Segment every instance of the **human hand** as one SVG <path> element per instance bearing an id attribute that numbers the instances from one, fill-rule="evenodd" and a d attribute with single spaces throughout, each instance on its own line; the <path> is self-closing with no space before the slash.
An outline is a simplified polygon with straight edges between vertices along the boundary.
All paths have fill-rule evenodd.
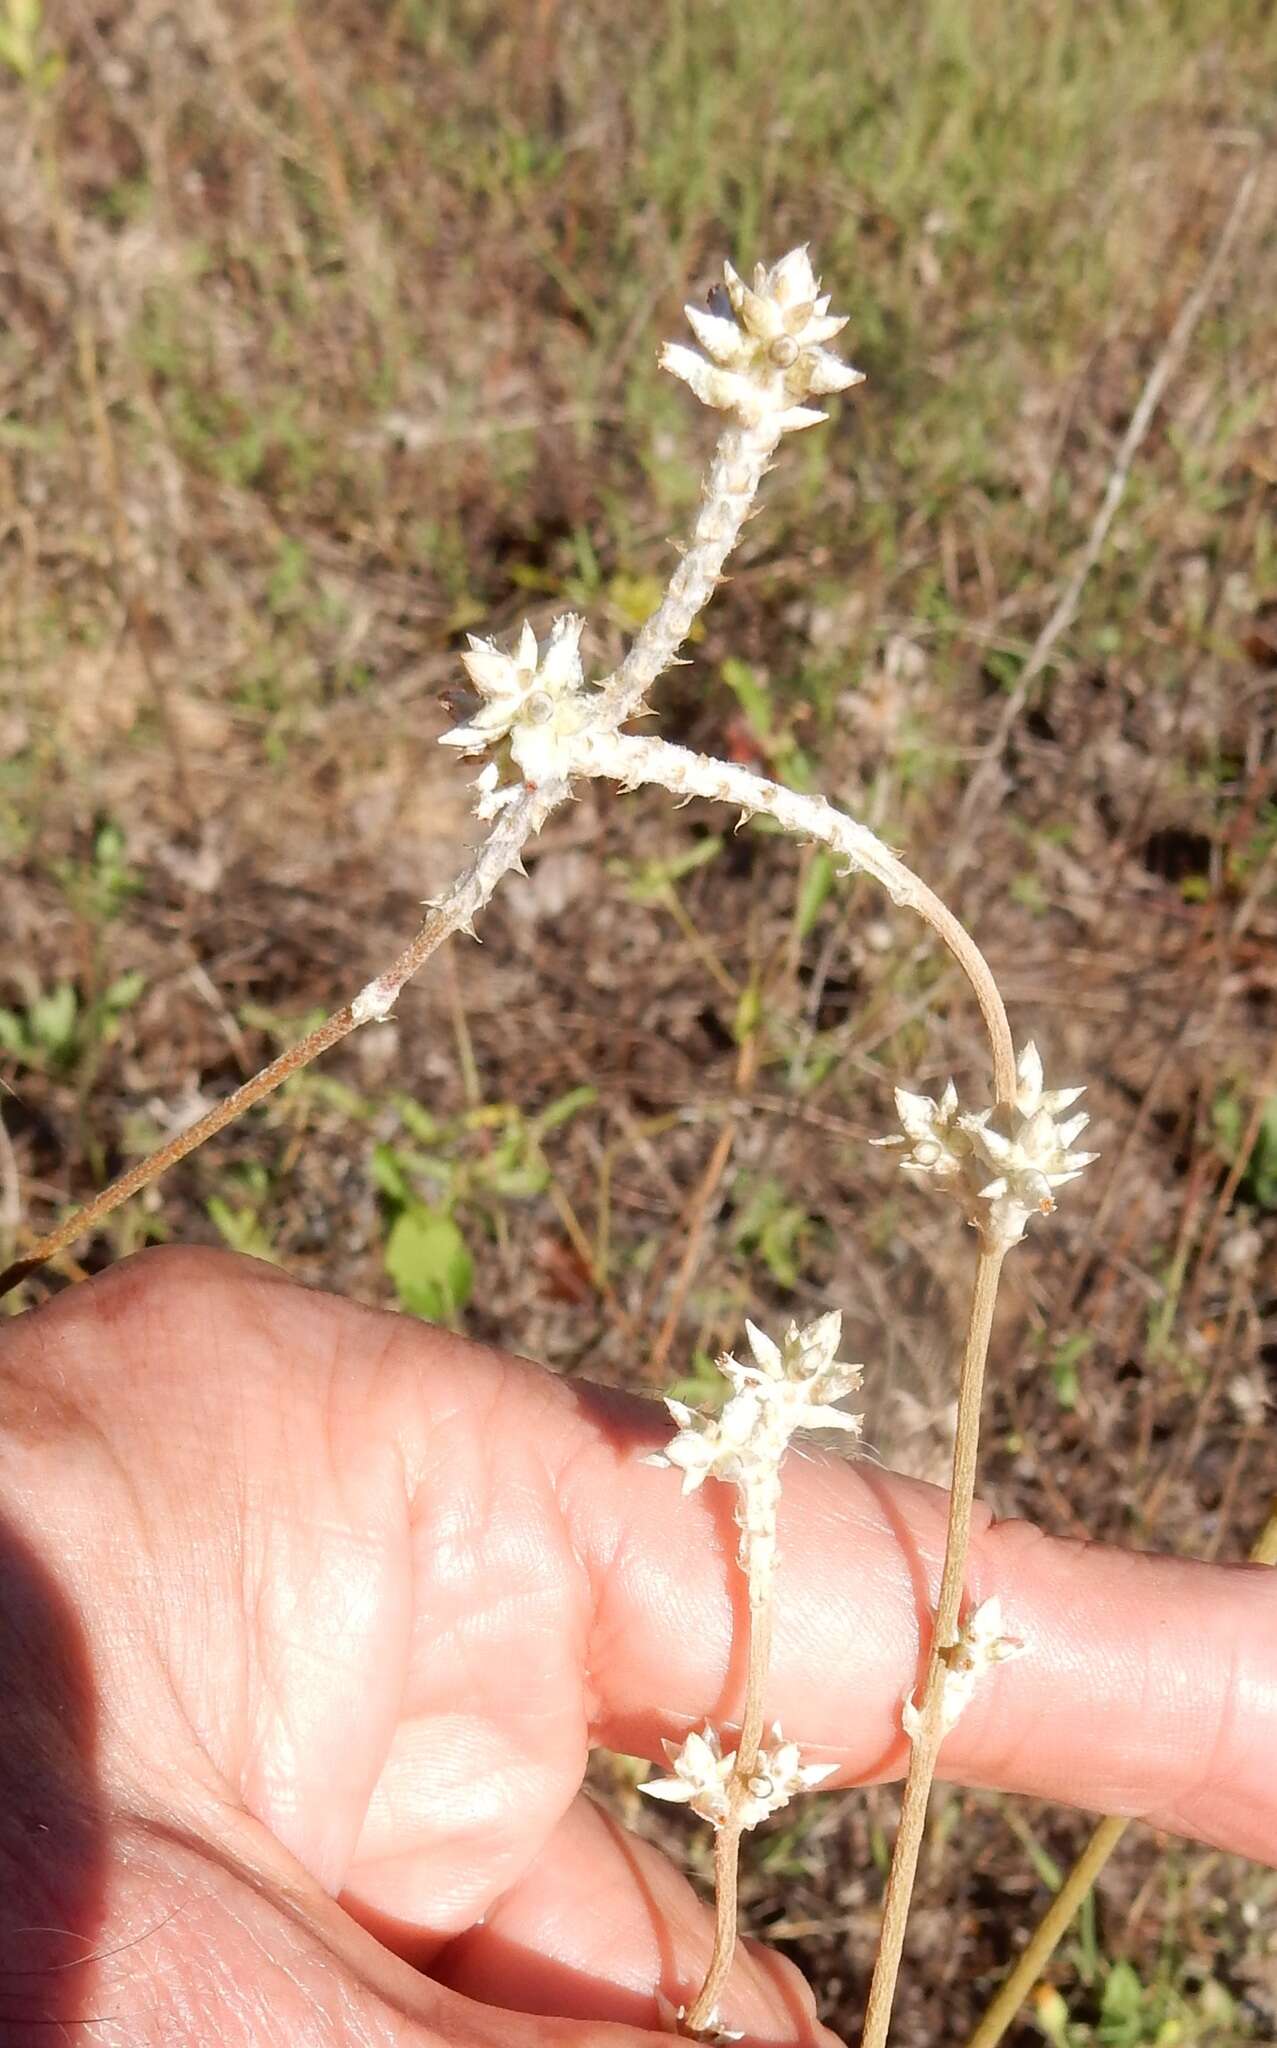
<path id="1" fill-rule="evenodd" d="M 580 2048 L 651 2040 L 658 1990 L 677 2004 L 697 1991 L 710 1941 L 709 1913 L 655 1848 L 627 1835 L 580 1793 L 591 1743 L 659 1759 L 661 1738 L 739 1714 L 741 1679 L 731 1503 L 724 1488 L 680 1499 L 677 1476 L 639 1462 L 670 1433 L 652 1407 L 552 1376 L 411 1321 L 303 1290 L 268 1268 L 219 1253 L 151 1252 L 0 1328 L 0 2037 L 19 2048 L 92 2020 L 103 2043 L 300 2048 Z M 1122 1813 L 1277 1862 L 1277 1576 L 1260 1568 L 1200 1566 L 1066 1543 L 984 1517 L 968 1571 L 973 1599 L 995 1592 L 1032 1653 L 987 1675 L 942 1754 L 947 1777 Z M 905 1760 L 899 1720 L 943 1554 L 945 1497 L 921 1484 L 814 1456 L 787 1465 L 770 1715 L 845 1784 L 899 1775 Z M 808 1994 L 787 1963 L 746 1948 L 723 2013 L 751 2042 L 824 2043 Z"/>

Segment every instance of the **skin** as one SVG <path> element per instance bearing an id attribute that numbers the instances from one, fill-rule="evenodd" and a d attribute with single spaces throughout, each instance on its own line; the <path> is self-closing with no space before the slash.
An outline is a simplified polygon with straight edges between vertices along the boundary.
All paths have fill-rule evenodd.
<path id="1" fill-rule="evenodd" d="M 722 1487 L 681 1499 L 677 1475 L 639 1462 L 670 1433 L 660 1413 L 411 1322 L 298 1288 L 268 1268 L 218 1252 L 150 1252 L 0 1328 L 0 2041 L 10 2048 L 65 2038 L 164 2048 L 480 2048 L 619 2048 L 655 2037 L 658 1989 L 677 2004 L 694 1996 L 710 1941 L 709 1915 L 664 1857 L 605 1817 L 580 1790 L 592 1744 L 661 1760 L 660 1738 L 740 1713 L 731 1501 Z M 968 1585 L 973 1600 L 995 1592 L 1030 1653 L 988 1675 L 942 1753 L 945 1777 L 1120 1813 L 1277 1863 L 1277 1576 L 1259 1567 L 1202 1566 L 1059 1541 L 980 1517 Z M 901 1775 L 900 1701 L 919 1676 L 920 1623 L 939 1577 L 945 1500 L 933 1488 L 813 1454 L 787 1464 L 771 1711 L 812 1760 L 837 1760 L 843 1785 Z M 723 2015 L 753 2043 L 827 2043 L 806 1988 L 783 1960 L 745 1949 Z"/>

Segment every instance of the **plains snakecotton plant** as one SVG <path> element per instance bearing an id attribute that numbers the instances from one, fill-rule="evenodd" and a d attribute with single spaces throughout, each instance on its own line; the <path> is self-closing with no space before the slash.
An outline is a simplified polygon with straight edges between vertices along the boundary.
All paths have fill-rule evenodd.
<path id="1" fill-rule="evenodd" d="M 724 419 L 692 532 L 662 597 L 615 672 L 591 686 L 583 673 L 580 617 L 561 615 L 542 641 L 526 622 L 513 652 L 473 637 L 463 660 L 479 700 L 473 715 L 442 738 L 462 755 L 482 756 L 474 809 L 489 833 L 398 957 L 304 1039 L 48 1234 L 0 1277 L 2 1294 L 355 1028 L 387 1017 L 407 980 L 453 931 L 468 930 L 504 876 L 521 868 L 522 849 L 583 777 L 721 802 L 835 852 L 845 872 L 863 871 L 929 926 L 965 973 L 984 1021 L 991 1061 L 992 1103 L 963 1112 L 952 1084 L 938 1098 L 898 1091 L 903 1170 L 956 1201 L 978 1237 L 976 1276 L 959 1380 L 955 1453 L 946 1548 L 921 1696 L 900 1703 L 910 1759 L 862 2045 L 885 2042 L 929 1792 L 940 1744 L 985 1670 L 1026 1647 L 1004 1629 L 995 1601 L 962 1616 L 984 1367 L 1000 1270 L 1006 1254 L 1092 1156 L 1073 1150 L 1086 1116 L 1059 1121 L 1080 1090 L 1047 1090 L 1033 1045 L 1016 1057 L 1002 999 L 980 949 L 942 901 L 877 836 L 822 797 L 799 793 L 743 767 L 626 730 L 710 599 L 782 440 L 826 418 L 814 400 L 852 388 L 862 377 L 828 348 L 847 322 L 831 312 L 803 247 L 744 282 L 729 263 L 705 306 L 685 309 L 699 349 L 667 344 L 661 363 Z M 749 1619 L 746 1697 L 734 1747 L 713 1727 L 690 1730 L 669 1752 L 673 1775 L 645 1787 L 653 1797 L 687 1804 L 716 1829 L 716 1933 L 710 1969 L 697 1999 L 668 2018 L 675 2031 L 701 2039 L 722 2038 L 736 1930 L 737 1863 L 741 1833 L 829 1775 L 828 1764 L 807 1762 L 776 1726 L 764 1736 L 782 1458 L 795 1431 L 817 1427 L 855 1436 L 860 1423 L 836 1404 L 860 1384 L 860 1368 L 837 1361 L 841 1319 L 834 1312 L 773 1339 L 747 1324 L 752 1363 L 720 1360 L 731 1394 L 716 1419 L 668 1402 L 677 1433 L 653 1461 L 680 1473 L 685 1493 L 712 1478 L 734 1487 Z"/>

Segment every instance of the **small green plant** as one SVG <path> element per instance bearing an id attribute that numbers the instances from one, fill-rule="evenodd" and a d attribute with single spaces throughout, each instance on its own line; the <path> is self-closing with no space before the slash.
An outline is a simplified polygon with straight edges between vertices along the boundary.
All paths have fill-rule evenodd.
<path id="1" fill-rule="evenodd" d="M 791 1291 L 798 1286 L 805 1243 L 812 1233 L 813 1223 L 805 1208 L 789 1199 L 782 1185 L 774 1177 L 740 1175 L 732 1194 L 737 1207 L 732 1222 L 732 1241 L 739 1252 L 761 1261 L 775 1284 L 784 1291 Z"/>
<path id="2" fill-rule="evenodd" d="M 263 1214 L 271 1193 L 271 1176 L 259 1162 L 246 1162 L 228 1170 L 224 1178 L 229 1192 L 212 1194 L 206 1201 L 207 1212 L 223 1240 L 232 1250 L 272 1263 L 278 1263 L 278 1255 L 271 1241 Z"/>
<path id="3" fill-rule="evenodd" d="M 1239 1182 L 1239 1193 L 1262 1210 L 1277 1210 L 1277 1095 L 1273 1095 L 1263 1105 L 1249 1158 Z M 1238 1157 L 1246 1127 L 1246 1111 L 1237 1093 L 1225 1088 L 1216 1095 L 1212 1108 L 1212 1117 L 1217 1143 L 1231 1165 Z"/>
<path id="4" fill-rule="evenodd" d="M 471 1298 L 476 1263 L 467 1232 L 501 1236 L 503 1204 L 541 1195 L 552 1178 L 543 1140 L 596 1100 L 594 1089 L 581 1086 L 529 1118 L 515 1104 L 484 1105 L 451 1120 L 436 1119 L 408 1097 L 394 1099 L 403 1134 L 393 1142 L 382 1141 L 374 1147 L 370 1170 L 390 1222 L 382 1258 L 400 1302 L 414 1313 L 433 1320 L 453 1321 Z"/>
<path id="5" fill-rule="evenodd" d="M 96 823 L 88 859 L 57 862 L 53 870 L 71 906 L 95 932 L 115 919 L 142 887 L 142 877 L 129 861 L 126 837 L 118 823 L 106 816 Z"/>
<path id="6" fill-rule="evenodd" d="M 1035 2001 L 1035 2021 L 1050 2048 L 1223 2048 L 1255 2037 L 1243 2024 L 1235 2001 L 1227 1989 L 1212 1976 L 1197 1982 L 1190 1971 L 1181 1968 L 1162 1971 L 1151 1981 L 1145 1981 L 1129 1962 L 1121 1959 L 1101 1962 L 1097 1984 L 1098 2004 L 1091 2018 L 1074 2018 L 1061 1994 L 1052 1987 L 1042 1987 Z"/>
<path id="7" fill-rule="evenodd" d="M 59 982 L 49 990 L 37 993 L 21 1008 L 0 1008 L 0 1048 L 9 1053 L 20 1065 L 61 1077 L 72 1075 L 86 1058 L 116 1040 L 122 1018 L 136 1003 L 145 989 L 145 977 L 136 969 L 116 977 L 98 997 L 86 1003 L 73 983 Z"/>
<path id="8" fill-rule="evenodd" d="M 0 62 L 33 91 L 46 92 L 55 85 L 62 74 L 63 60 L 60 54 L 42 49 L 43 8 L 40 0 L 4 0 L 0 12 Z"/>

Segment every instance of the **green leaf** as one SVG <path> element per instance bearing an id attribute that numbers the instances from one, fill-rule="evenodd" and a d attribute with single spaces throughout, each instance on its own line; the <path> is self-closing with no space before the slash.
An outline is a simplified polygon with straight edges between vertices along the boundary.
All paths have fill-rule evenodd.
<path id="1" fill-rule="evenodd" d="M 473 1284 L 473 1262 L 459 1227 L 448 1213 L 414 1201 L 394 1220 L 385 1248 L 384 1263 L 402 1305 L 427 1320 L 445 1320 L 456 1314 L 470 1300 Z"/>
<path id="2" fill-rule="evenodd" d="M 437 1119 L 431 1116 L 409 1097 L 399 1096 L 395 1098 L 395 1107 L 405 1127 L 421 1144 L 434 1145 L 439 1141 L 442 1128 Z"/>
<path id="3" fill-rule="evenodd" d="M 78 1000 L 74 987 L 68 983 L 61 983 L 48 993 L 37 996 L 29 1008 L 30 1035 L 39 1046 L 57 1058 L 66 1058 L 74 1047 Z"/>
<path id="4" fill-rule="evenodd" d="M 747 663 L 735 657 L 728 657 L 722 662 L 721 673 L 724 681 L 736 697 L 753 731 L 765 746 L 773 738 L 773 724 L 771 700 L 766 686 Z"/>
<path id="5" fill-rule="evenodd" d="M 32 53 L 29 46 L 11 31 L 4 23 L 0 21 L 0 64 L 7 65 L 19 78 L 28 78 L 32 67 Z"/>
<path id="6" fill-rule="evenodd" d="M 756 983 L 751 981 L 742 992 L 737 1004 L 732 1026 L 733 1037 L 738 1045 L 744 1045 L 756 1032 L 762 1019 L 763 1009 L 761 991 Z"/>
<path id="7" fill-rule="evenodd" d="M 1043 1986 L 1035 1997 L 1034 2020 L 1052 2048 L 1068 2048 L 1069 2033 L 1067 2006 L 1056 1988 Z"/>
<path id="8" fill-rule="evenodd" d="M 543 1192 L 549 1182 L 550 1177 L 548 1168 L 534 1159 L 526 1163 L 498 1166 L 484 1173 L 484 1181 L 493 1193 L 507 1199 L 529 1199 Z"/>
<path id="9" fill-rule="evenodd" d="M 641 904 L 657 903 L 665 899 L 672 885 L 715 858 L 723 846 L 723 835 L 709 835 L 693 842 L 689 848 L 664 860 L 653 859 L 639 863 L 631 871 L 628 878 L 629 893 L 634 901 Z"/>
<path id="10" fill-rule="evenodd" d="M 6 1008 L 0 1008 L 0 1047 L 20 1056 L 24 1056 L 30 1051 L 30 1042 L 22 1019 L 18 1013 Z"/>
<path id="11" fill-rule="evenodd" d="M 104 1007 L 114 1015 L 119 1015 L 137 1002 L 145 987 L 145 976 L 140 970 L 131 970 L 120 975 L 108 985 L 103 997 Z"/>
<path id="12" fill-rule="evenodd" d="M 805 939 L 814 928 L 820 912 L 832 888 L 836 873 L 832 856 L 825 849 L 818 849 L 810 862 L 803 879 L 796 910 L 796 929 L 799 940 Z"/>
<path id="13" fill-rule="evenodd" d="M 1144 1990 L 1139 1976 L 1129 1963 L 1119 1960 L 1111 1968 L 1104 1986 L 1101 2002 L 1101 2013 L 1104 2021 L 1127 2020 L 1137 2017 L 1143 2002 Z"/>
<path id="14" fill-rule="evenodd" d="M 251 1206 L 233 1206 L 218 1195 L 207 1200 L 207 1213 L 226 1244 L 233 1250 L 272 1263 L 278 1263 L 278 1257 L 267 1236 L 257 1210 Z"/>
<path id="15" fill-rule="evenodd" d="M 1243 1186 L 1264 1210 L 1277 1209 L 1277 1095 L 1267 1102 Z"/>
<path id="16" fill-rule="evenodd" d="M 565 1123 L 581 1109 L 596 1104 L 598 1097 L 597 1089 L 589 1085 L 582 1085 L 569 1091 L 546 1107 L 531 1120 L 531 1129 L 537 1136 L 541 1136 Z"/>
<path id="17" fill-rule="evenodd" d="M 398 1153 L 389 1144 L 379 1143 L 373 1149 L 371 1164 L 372 1178 L 377 1189 L 392 1203 L 398 1207 L 406 1205 L 412 1198 L 411 1187 L 402 1161 Z"/>

